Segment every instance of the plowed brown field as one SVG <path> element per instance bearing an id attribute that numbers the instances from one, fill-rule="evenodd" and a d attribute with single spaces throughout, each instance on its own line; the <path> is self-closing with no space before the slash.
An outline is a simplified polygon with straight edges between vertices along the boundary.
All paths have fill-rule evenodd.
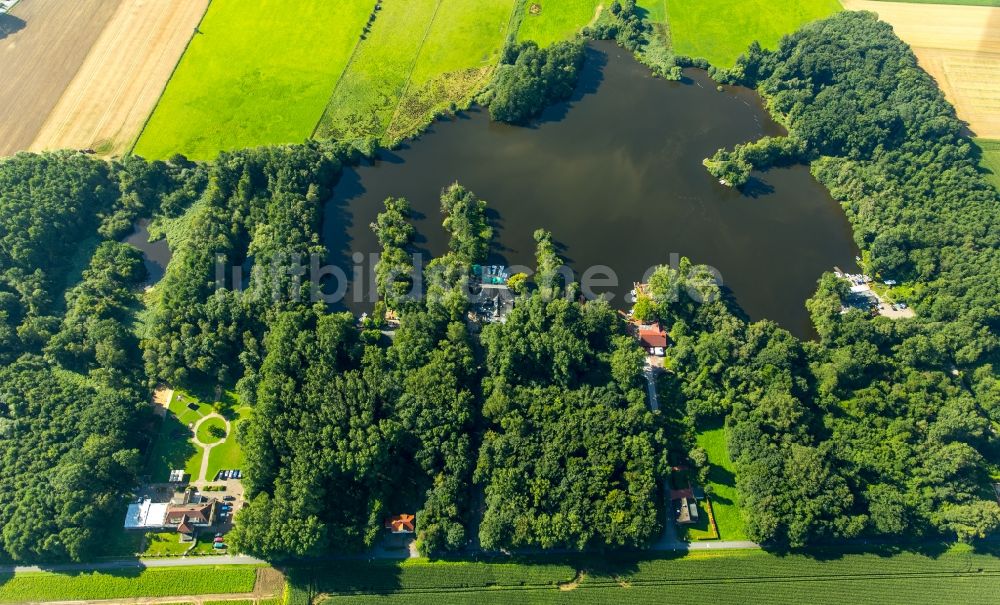
<path id="1" fill-rule="evenodd" d="M 33 150 L 60 148 L 92 148 L 103 154 L 118 154 L 128 151 L 154 107 L 175 66 L 206 9 L 209 0 L 121 0 L 119 7 L 96 42 L 74 78 L 60 98 L 31 146 Z"/>
<path id="2" fill-rule="evenodd" d="M 95 42 L 122 0 L 22 0 L 11 12 L 11 16 L 24 24 L 22 28 L 0 39 L 0 148 L 0 157 L 28 148 L 84 61 Z"/>

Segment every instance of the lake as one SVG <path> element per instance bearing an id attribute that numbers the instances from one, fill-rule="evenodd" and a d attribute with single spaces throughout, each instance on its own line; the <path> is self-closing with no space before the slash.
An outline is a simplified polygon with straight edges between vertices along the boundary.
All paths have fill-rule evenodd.
<path id="1" fill-rule="evenodd" d="M 522 128 L 491 122 L 483 109 L 436 122 L 428 132 L 393 152 L 382 152 L 378 160 L 346 170 L 325 212 L 324 238 L 333 262 L 351 276 L 352 254 L 372 255 L 380 249 L 370 227 L 386 196 L 406 197 L 415 211 L 419 249 L 434 256 L 448 249 L 439 208 L 440 189 L 457 180 L 487 202 L 496 215 L 497 238 L 490 262 L 534 266 L 534 229 L 550 229 L 570 266 L 579 274 L 588 267 L 605 264 L 617 273 L 619 286 L 605 289 L 616 306 L 627 307 L 625 296 L 650 267 L 668 263 L 679 254 L 717 269 L 743 309 L 752 319 L 771 318 L 800 337 L 814 334 L 803 302 L 813 294 L 819 275 L 835 266 L 854 269 L 857 251 L 845 213 L 803 165 L 756 175 L 744 193 L 722 186 L 700 164 L 718 148 L 785 132 L 770 118 L 755 91 L 731 86 L 721 93 L 703 70 L 686 70 L 684 83 L 653 78 L 648 69 L 612 43 L 592 44 L 577 92 L 570 101 L 548 109 L 536 125 Z M 361 299 L 349 287 L 348 300 Z M 357 311 L 371 305 L 348 304 Z"/>

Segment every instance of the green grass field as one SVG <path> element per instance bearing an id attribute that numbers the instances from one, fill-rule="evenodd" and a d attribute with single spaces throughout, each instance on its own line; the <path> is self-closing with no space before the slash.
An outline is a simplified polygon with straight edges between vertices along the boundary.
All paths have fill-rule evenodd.
<path id="1" fill-rule="evenodd" d="M 774 48 L 782 36 L 794 32 L 804 23 L 823 18 L 841 10 L 838 0 L 744 0 L 740 2 L 731 2 L 724 0 L 670 0 L 667 5 L 671 35 L 675 50 L 678 54 L 704 58 L 714 65 L 729 68 L 752 41 L 757 40 L 766 48 Z"/>
<path id="2" fill-rule="evenodd" d="M 191 544 L 180 541 L 180 535 L 175 531 L 168 531 L 166 532 L 151 532 L 146 534 L 146 548 L 141 555 L 148 557 L 177 556 L 184 553 Z"/>
<path id="3" fill-rule="evenodd" d="M 685 601 L 703 603 L 825 603 L 841 605 L 846 602 L 915 604 L 950 602 L 973 603 L 995 602 L 1000 586 L 1000 560 L 991 553 L 974 555 L 967 547 L 933 555 L 881 553 L 873 554 L 822 552 L 816 557 L 797 555 L 778 556 L 760 551 L 705 551 L 683 556 L 653 559 L 614 556 L 568 559 L 564 565 L 508 565 L 500 576 L 470 571 L 468 563 L 351 564 L 344 570 L 340 565 L 312 573 L 312 585 L 305 574 L 292 574 L 293 594 L 308 596 L 323 593 L 337 595 L 325 603 L 399 603 L 444 605 L 472 603 L 657 603 Z M 577 570 L 573 584 L 563 578 Z"/>
<path id="4" fill-rule="evenodd" d="M 226 436 L 224 442 L 211 448 L 206 475 L 210 481 L 221 468 L 238 468 L 242 460 L 242 452 L 235 436 L 235 426 L 251 412 L 250 408 L 240 405 L 233 392 L 224 390 L 221 402 L 214 404 L 205 402 L 189 392 L 176 390 L 170 403 L 159 434 L 148 459 L 146 470 L 153 482 L 166 481 L 171 470 L 183 468 L 195 481 L 199 477 L 202 459 L 202 449 L 193 443 L 191 429 L 202 418 L 216 412 L 229 419 L 233 427 L 232 433 Z M 223 428 L 224 422 L 210 419 L 198 426 L 199 437 L 206 443 L 215 443 L 221 439 L 208 434 L 211 426 Z"/>
<path id="5" fill-rule="evenodd" d="M 986 176 L 994 185 L 1000 191 L 1000 140 L 977 139 L 975 142 L 982 152 L 981 166 L 990 173 Z"/>
<path id="6" fill-rule="evenodd" d="M 199 161 L 213 159 L 219 151 L 270 144 L 299 143 L 309 138 L 358 40 L 360 33 L 374 6 L 374 0 L 340 0 L 332 3 L 313 0 L 213 0 L 203 21 L 175 71 L 133 152 L 149 159 L 162 159 L 179 152 Z"/>
<path id="7" fill-rule="evenodd" d="M 21 603 L 30 601 L 111 599 L 253 592 L 257 572 L 255 566 L 204 566 L 195 567 L 131 569 L 113 572 L 64 574 L 58 573 L 30 573 L 13 575 L 7 574 L 0 575 L 0 603 Z"/>
<path id="8" fill-rule="evenodd" d="M 209 454 L 208 465 L 206 476 L 211 481 L 221 469 L 241 469 L 244 465 L 244 456 L 236 436 L 239 424 L 245 421 L 252 412 L 251 408 L 244 406 L 236 409 L 234 418 L 229 419 L 233 430 L 223 444 L 213 447 Z"/>
<path id="9" fill-rule="evenodd" d="M 733 464 L 729 458 L 724 427 L 719 427 L 700 432 L 697 436 L 697 444 L 707 452 L 710 465 L 709 480 L 712 490 L 711 500 L 720 540 L 745 540 L 746 538 L 742 514 L 740 510 Z"/>
<path id="10" fill-rule="evenodd" d="M 147 460 L 146 471 L 153 482 L 162 482 L 168 479 L 170 471 L 174 469 L 183 469 L 196 480 L 198 476 L 203 451 L 192 442 L 190 426 L 203 416 L 211 412 L 211 406 L 194 400 L 177 390 L 169 405 L 168 411 L 163 420 L 160 431 Z M 196 404 L 197 409 L 192 410 L 187 407 L 188 402 Z"/>
<path id="11" fill-rule="evenodd" d="M 528 5 L 538 3 L 542 10 L 537 14 L 532 14 L 526 10 L 518 33 L 518 40 L 532 40 L 543 46 L 571 38 L 594 19 L 598 5 L 607 4 L 600 0 L 528 0 Z"/>
<path id="12" fill-rule="evenodd" d="M 383 0 L 382 7 L 368 35 L 359 45 L 354 56 L 335 89 L 316 132 L 317 137 L 350 140 L 368 137 L 385 138 L 390 142 L 411 134 L 452 103 L 466 104 L 486 80 L 489 70 L 496 62 L 505 39 L 515 0 Z"/>

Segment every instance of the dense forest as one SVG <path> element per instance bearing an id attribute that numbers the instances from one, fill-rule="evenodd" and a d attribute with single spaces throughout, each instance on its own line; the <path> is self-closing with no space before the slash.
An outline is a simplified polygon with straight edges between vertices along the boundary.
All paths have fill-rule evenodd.
<path id="1" fill-rule="evenodd" d="M 671 334 L 662 396 L 684 409 L 679 427 L 647 409 L 642 376 L 643 353 L 627 335 L 620 315 L 602 302 L 579 302 L 576 284 L 562 282 L 553 234 L 537 231 L 536 272 L 511 279 L 518 299 L 506 321 L 481 328 L 469 319 L 472 266 L 486 262 L 494 232 L 486 202 L 456 182 L 441 190 L 441 224 L 450 237 L 450 249 L 414 276 L 412 211 L 406 199 L 389 198 L 372 226 L 383 251 L 375 274 L 380 303 L 363 320 L 313 302 L 313 284 L 300 278 L 312 255 L 322 259 L 323 205 L 357 151 L 345 145 L 318 143 L 227 152 L 211 164 L 126 158 L 106 163 L 78 153 L 21 154 L 0 163 L 0 558 L 22 561 L 90 558 L 100 553 L 137 483 L 153 431 L 147 401 L 153 384 L 232 387 L 255 412 L 241 430 L 249 504 L 240 514 L 230 542 L 244 551 L 273 559 L 363 549 L 373 545 L 387 514 L 417 511 L 418 549 L 429 555 L 484 549 L 641 547 L 660 535 L 665 514 L 661 490 L 670 464 L 704 464 L 693 437 L 707 423 L 724 422 L 749 537 L 772 547 L 797 547 L 850 537 L 985 536 L 1000 525 L 989 477 L 999 458 L 1000 200 L 978 172 L 975 151 L 953 111 L 907 47 L 870 14 L 847 12 L 803 28 L 771 52 L 753 45 L 732 70 L 711 70 L 718 81 L 756 87 L 790 133 L 715 153 L 706 163 L 711 174 L 739 188 L 754 171 L 804 161 L 845 208 L 871 274 L 898 281 L 918 316 L 896 321 L 842 309 L 846 283 L 824 274 L 808 306 L 819 338 L 802 342 L 771 321 L 749 322 L 709 275 L 689 261 L 656 270 L 635 315 L 660 321 Z M 510 46 L 487 96 L 494 119 L 523 123 L 571 93 L 584 56 L 582 43 Z M 167 233 L 174 257 L 157 287 L 143 295 L 144 269 L 139 251 L 119 241 L 138 217 L 154 218 L 154 230 L 183 221 L 183 230 Z M 613 39 L 651 60 L 648 34 L 631 1 L 615 4 L 587 35 Z M 659 54 L 661 75 L 675 78 L 690 59 Z M 413 295 L 418 276 L 427 296 Z"/>
<path id="2" fill-rule="evenodd" d="M 1000 419 L 1000 383 L 997 376 L 1000 315 L 1000 198 L 978 172 L 976 154 L 959 121 L 932 79 L 919 68 L 910 49 L 871 13 L 845 12 L 788 36 L 774 52 L 753 45 L 732 70 L 713 70 L 718 80 L 758 87 L 769 107 L 789 128 L 789 143 L 780 146 L 770 139 L 721 152 L 706 163 L 714 174 L 739 185 L 741 175 L 785 161 L 812 159 L 812 172 L 844 206 L 872 275 L 901 282 L 918 318 L 909 320 L 872 319 L 858 309 L 841 314 L 847 283 L 826 274 L 808 307 L 821 340 L 799 344 L 771 325 L 746 325 L 720 310 L 716 317 L 692 319 L 664 311 L 661 316 L 675 327 L 677 380 L 695 423 L 698 415 L 726 415 L 730 451 L 736 463 L 749 533 L 754 540 L 800 545 L 822 538 L 875 534 L 908 537 L 945 532 L 967 538 L 986 535 L 1000 526 L 1000 512 L 988 481 L 998 458 L 997 423 Z M 705 367 L 721 368 L 717 375 L 705 377 Z"/>
<path id="3" fill-rule="evenodd" d="M 131 324 L 139 303 L 138 289 L 146 274 L 140 254 L 134 247 L 104 239 L 121 234 L 115 221 L 152 200 L 139 197 L 173 175 L 169 165 L 129 161 L 110 164 L 73 153 L 39 155 L 19 154 L 0 163 L 0 361 L 0 456 L 3 462 L 0 472 L 0 559 L 33 560 L 86 559 L 102 552 L 108 528 L 118 526 L 124 498 L 133 489 L 141 466 L 141 449 L 148 443 L 145 381 L 136 354 L 139 345 Z"/>

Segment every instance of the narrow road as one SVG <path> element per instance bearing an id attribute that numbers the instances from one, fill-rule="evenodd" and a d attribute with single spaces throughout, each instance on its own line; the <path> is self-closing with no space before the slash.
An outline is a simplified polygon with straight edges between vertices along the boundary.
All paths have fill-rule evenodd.
<path id="1" fill-rule="evenodd" d="M 647 384 L 647 391 L 651 410 L 655 412 L 659 410 L 658 397 L 656 387 L 656 368 L 647 362 L 643 371 Z"/>
<path id="2" fill-rule="evenodd" d="M 4 565 L 0 566 L 0 573 L 62 572 L 72 572 L 129 569 L 162 568 L 196 566 L 237 565 L 245 565 L 268 564 L 267 562 L 253 557 L 241 555 L 217 555 L 219 556 L 177 557 L 138 559 L 126 559 L 87 563 L 75 563 L 44 565 L 28 565 L 18 566 Z"/>

